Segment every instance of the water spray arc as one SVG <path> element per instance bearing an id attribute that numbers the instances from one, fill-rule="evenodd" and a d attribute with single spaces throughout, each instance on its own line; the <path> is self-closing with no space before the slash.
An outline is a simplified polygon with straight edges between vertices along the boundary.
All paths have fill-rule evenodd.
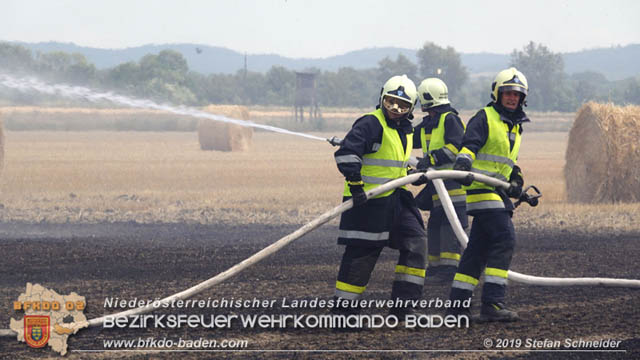
<path id="1" fill-rule="evenodd" d="M 92 102 L 108 101 L 115 104 L 127 106 L 133 108 L 157 110 L 164 111 L 176 114 L 208 119 L 221 122 L 229 123 L 245 127 L 251 127 L 273 132 L 297 136 L 322 141 L 331 141 L 329 139 L 276 127 L 252 122 L 239 120 L 220 115 L 211 114 L 197 109 L 183 106 L 174 106 L 166 104 L 159 104 L 150 100 L 133 98 L 109 92 L 100 92 L 84 87 L 59 84 L 49 84 L 32 77 L 18 78 L 5 74 L 0 73 L 0 85 L 23 92 L 36 91 L 51 95 L 58 95 L 69 98 L 76 99 L 83 99 Z"/>

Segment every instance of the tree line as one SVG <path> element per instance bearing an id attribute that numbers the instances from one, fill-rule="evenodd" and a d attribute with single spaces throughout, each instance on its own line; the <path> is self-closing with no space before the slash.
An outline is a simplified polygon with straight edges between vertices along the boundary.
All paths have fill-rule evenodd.
<path id="1" fill-rule="evenodd" d="M 34 54 L 23 46 L 0 42 L 0 71 L 35 75 L 49 81 L 80 85 L 102 90 L 112 90 L 126 95 L 191 106 L 215 104 L 273 105 L 292 106 L 295 94 L 296 78 L 295 72 L 281 66 L 274 66 L 264 74 L 241 69 L 232 75 L 224 74 L 204 75 L 190 70 L 186 60 L 179 52 L 168 50 L 146 55 L 136 62 L 129 62 L 107 69 L 98 69 L 80 53 L 51 52 Z M 381 60 L 376 68 L 361 70 L 345 67 L 333 72 L 310 68 L 304 71 L 316 73 L 316 94 L 320 106 L 341 107 L 371 107 L 377 103 L 382 84 L 391 76 L 405 73 L 418 85 L 423 78 L 439 77 L 447 83 L 452 104 L 459 109 L 476 109 L 489 102 L 490 86 L 495 74 L 477 75 L 471 76 L 462 64 L 459 53 L 452 47 L 442 47 L 428 41 L 417 53 L 417 64 L 401 54 L 394 59 L 388 57 Z M 584 72 L 569 75 L 565 73 L 562 55 L 552 52 L 544 45 L 531 42 L 511 53 L 511 63 L 526 75 L 529 82 L 530 92 L 527 99 L 530 109 L 542 111 L 574 111 L 585 101 L 613 102 L 619 104 L 640 104 L 640 77 L 611 82 L 602 74 L 595 72 Z M 26 95 L 0 88 L 1 102 L 17 105 L 37 105 L 57 101 L 50 95 Z"/>

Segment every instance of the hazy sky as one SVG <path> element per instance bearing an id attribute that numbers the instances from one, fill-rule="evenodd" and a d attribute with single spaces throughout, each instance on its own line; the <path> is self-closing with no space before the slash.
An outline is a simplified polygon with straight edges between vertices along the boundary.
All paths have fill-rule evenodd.
<path id="1" fill-rule="evenodd" d="M 482 1 L 443 0 L 437 1 L 385 0 L 354 1 L 348 0 L 207 0 L 195 1 L 77 0 L 17 0 L 4 0 L 0 15 L 0 40 L 33 42 L 56 41 L 103 48 L 123 48 L 152 43 L 194 43 L 225 47 L 250 54 L 274 53 L 290 57 L 326 57 L 368 47 L 394 46 L 418 49 L 428 40 L 442 46 L 452 46 L 459 52 L 484 52 L 509 53 L 515 48 L 520 49 L 530 40 L 546 45 L 554 52 L 567 52 L 590 48 L 640 43 L 640 1 L 626 0 Z"/>

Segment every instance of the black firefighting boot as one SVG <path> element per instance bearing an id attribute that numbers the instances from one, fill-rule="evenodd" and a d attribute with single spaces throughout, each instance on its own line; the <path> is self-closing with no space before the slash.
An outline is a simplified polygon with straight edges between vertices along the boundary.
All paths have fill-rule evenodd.
<path id="1" fill-rule="evenodd" d="M 473 320 L 480 323 L 489 322 L 511 322 L 519 320 L 520 318 L 516 312 L 509 309 L 505 307 L 504 303 L 483 303 L 481 308 L 480 315 Z"/>
<path id="2" fill-rule="evenodd" d="M 473 292 L 469 290 L 456 288 L 452 288 L 451 290 L 449 299 L 452 301 L 452 306 L 446 310 L 446 316 L 452 315 L 458 317 L 464 316 L 470 319 L 472 318 L 470 310 L 471 303 L 470 299 L 472 298 Z"/>

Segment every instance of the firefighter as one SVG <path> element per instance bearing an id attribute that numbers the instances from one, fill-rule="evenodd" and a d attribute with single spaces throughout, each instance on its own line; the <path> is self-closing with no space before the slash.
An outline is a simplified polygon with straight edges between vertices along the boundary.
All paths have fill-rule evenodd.
<path id="1" fill-rule="evenodd" d="M 382 88 L 377 109 L 357 119 L 334 155 L 338 169 L 345 177 L 343 200 L 353 199 L 354 207 L 342 214 L 339 227 L 338 245 L 346 245 L 337 278 L 335 297 L 343 303 L 359 299 L 364 292 L 381 251 L 387 246 L 400 251 L 390 297 L 395 300 L 413 300 L 421 298 L 425 275 L 426 237 L 421 216 L 411 193 L 403 187 L 388 191 L 368 200 L 365 192 L 387 182 L 407 175 L 407 167 L 413 144 L 412 111 L 417 100 L 416 85 L 405 75 L 391 77 Z M 400 317 L 414 311 L 409 307 L 393 307 L 389 312 Z M 337 307 L 346 312 L 357 312 L 357 308 L 346 306 Z"/>
<path id="2" fill-rule="evenodd" d="M 467 212 L 474 217 L 471 227 L 469 243 L 463 254 L 451 288 L 450 300 L 463 300 L 471 298 L 483 269 L 485 274 L 481 300 L 482 304 L 479 317 L 473 318 L 479 322 L 496 321 L 514 321 L 519 319 L 518 314 L 505 306 L 505 296 L 508 270 L 511 262 L 515 243 L 515 233 L 511 218 L 514 207 L 509 198 L 518 198 L 522 193 L 523 179 L 520 169 L 516 164 L 521 143 L 522 125 L 529 120 L 523 110 L 528 89 L 527 80 L 521 72 L 512 67 L 498 73 L 491 87 L 491 102 L 470 119 L 467 126 L 461 150 L 456 159 L 454 170 L 470 171 L 490 176 L 511 183 L 509 190 L 505 190 L 474 181 L 463 188 L 467 191 Z M 470 316 L 470 309 L 462 307 L 452 308 L 451 313 Z"/>
<path id="3" fill-rule="evenodd" d="M 452 107 L 448 98 L 448 90 L 446 84 L 438 78 L 427 78 L 419 85 L 418 90 L 422 111 L 428 113 L 420 124 L 415 128 L 414 148 L 422 148 L 423 158 L 419 159 L 417 167 L 418 171 L 425 171 L 429 167 L 438 170 L 451 170 L 462 143 L 464 132 L 464 124 L 459 117 L 457 111 Z M 446 216 L 440 200 L 432 183 L 428 182 L 426 187 L 417 195 L 416 200 L 418 207 L 423 210 L 431 210 L 427 225 L 428 247 L 428 265 L 426 273 L 426 280 L 434 279 L 449 282 L 453 280 L 460 258 L 460 245 Z M 461 224 L 466 229 L 468 225 L 466 211 L 466 193 L 458 182 L 445 179 L 444 183 L 452 201 Z"/>

